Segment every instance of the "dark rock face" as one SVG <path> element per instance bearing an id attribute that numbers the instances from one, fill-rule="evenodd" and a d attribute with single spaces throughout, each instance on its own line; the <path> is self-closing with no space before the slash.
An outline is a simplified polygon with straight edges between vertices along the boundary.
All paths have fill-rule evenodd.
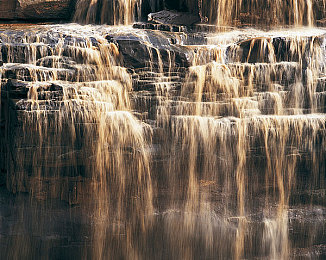
<path id="1" fill-rule="evenodd" d="M 2 0 L 4 1 L 0 1 L 0 18 L 3 19 L 13 19 L 13 17 L 15 17 L 16 0 Z"/>
<path id="2" fill-rule="evenodd" d="M 179 1 L 171 0 L 165 0 L 164 3 L 166 8 L 170 10 L 187 11 L 187 12 L 198 13 L 199 9 L 199 1 L 197 0 L 177 0 Z"/>
<path id="3" fill-rule="evenodd" d="M 9 20 L 21 19 L 26 20 L 55 20 L 60 19 L 65 20 L 69 20 L 72 14 L 73 7 L 75 0 L 7 0 L 0 2 L 0 19 Z"/>

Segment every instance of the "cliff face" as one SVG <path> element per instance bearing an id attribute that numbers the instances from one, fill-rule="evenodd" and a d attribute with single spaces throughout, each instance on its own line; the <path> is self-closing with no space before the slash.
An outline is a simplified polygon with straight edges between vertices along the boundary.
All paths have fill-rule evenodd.
<path id="1" fill-rule="evenodd" d="M 74 6 L 74 0 L 0 0 L 0 19 L 9 20 L 14 20 L 18 19 L 27 20 L 50 20 L 55 19 L 70 20 Z"/>

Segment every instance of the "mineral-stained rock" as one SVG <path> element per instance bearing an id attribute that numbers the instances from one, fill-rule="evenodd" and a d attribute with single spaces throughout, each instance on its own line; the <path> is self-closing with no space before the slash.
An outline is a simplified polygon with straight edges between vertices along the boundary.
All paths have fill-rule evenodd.
<path id="1" fill-rule="evenodd" d="M 148 20 L 156 22 L 162 24 L 169 24 L 184 25 L 189 26 L 194 24 L 200 22 L 200 18 L 199 15 L 192 14 L 190 13 L 179 12 L 173 11 L 163 10 L 158 12 L 149 14 L 148 16 Z"/>
<path id="2" fill-rule="evenodd" d="M 65 19 L 70 18 L 71 9 L 70 8 L 72 1 L 70 0 L 18 0 L 17 6 L 16 8 L 17 18 L 26 19 Z"/>
<path id="3" fill-rule="evenodd" d="M 69 20 L 72 14 L 73 7 L 75 0 L 0 0 L 0 19 L 11 20 L 19 19 L 28 20 L 45 20 L 58 19 Z"/>

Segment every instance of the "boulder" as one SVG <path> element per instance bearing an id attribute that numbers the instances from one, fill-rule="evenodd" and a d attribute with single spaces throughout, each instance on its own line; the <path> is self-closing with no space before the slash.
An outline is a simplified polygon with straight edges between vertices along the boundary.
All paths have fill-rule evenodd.
<path id="1" fill-rule="evenodd" d="M 194 24 L 199 23 L 201 20 L 199 16 L 200 15 L 194 14 L 181 12 L 165 10 L 164 10 L 154 13 L 150 13 L 148 16 L 148 20 L 154 22 L 161 24 L 170 24 L 181 25 L 190 26 Z"/>
<path id="2" fill-rule="evenodd" d="M 141 38 L 134 35 L 107 36 L 106 39 L 110 42 L 117 44 L 121 58 L 125 67 L 133 69 L 139 69 L 149 67 L 157 68 L 162 65 L 164 69 L 168 69 L 172 60 L 175 67 L 189 67 L 191 63 L 190 58 L 192 51 L 185 47 L 172 42 L 174 39 L 172 33 L 171 35 L 167 34 L 166 37 L 162 37 L 162 34 L 158 34 L 154 32 L 148 32 L 148 36 L 150 39 L 151 44 L 150 45 Z M 157 57 L 159 53 L 160 57 Z"/>

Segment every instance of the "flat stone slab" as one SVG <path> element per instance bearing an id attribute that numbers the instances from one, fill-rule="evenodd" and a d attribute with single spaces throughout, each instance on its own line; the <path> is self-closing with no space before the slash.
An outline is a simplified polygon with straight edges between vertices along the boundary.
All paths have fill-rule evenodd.
<path id="1" fill-rule="evenodd" d="M 164 24 L 170 24 L 181 25 L 190 26 L 192 25 L 200 22 L 200 18 L 199 15 L 197 15 L 189 13 L 180 12 L 165 10 L 164 10 L 154 13 L 150 13 L 148 16 L 148 21 L 157 22 L 155 23 Z"/>

